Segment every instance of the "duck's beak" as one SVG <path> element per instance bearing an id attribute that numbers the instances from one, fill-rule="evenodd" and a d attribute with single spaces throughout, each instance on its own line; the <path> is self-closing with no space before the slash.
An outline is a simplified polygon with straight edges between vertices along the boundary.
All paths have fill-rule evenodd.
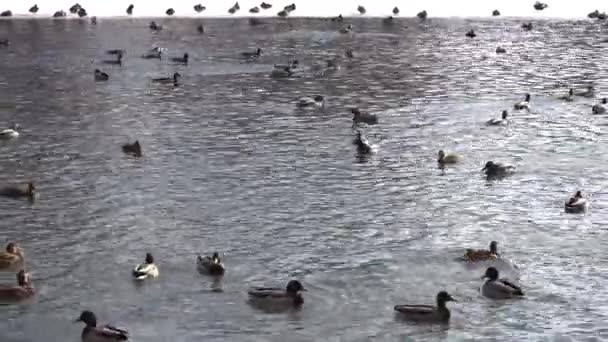
<path id="1" fill-rule="evenodd" d="M 303 288 L 299 291 L 308 292 L 308 290 L 304 288 Z"/>
<path id="2" fill-rule="evenodd" d="M 458 302 L 456 299 L 450 296 L 449 299 L 449 300 L 454 302 Z"/>
<path id="3" fill-rule="evenodd" d="M 80 318 L 78 318 L 74 320 L 73 323 L 78 323 L 82 321 L 82 319 Z"/>
<path id="4" fill-rule="evenodd" d="M 483 171 L 487 170 L 487 166 L 483 166 L 485 167 L 480 170 Z"/>

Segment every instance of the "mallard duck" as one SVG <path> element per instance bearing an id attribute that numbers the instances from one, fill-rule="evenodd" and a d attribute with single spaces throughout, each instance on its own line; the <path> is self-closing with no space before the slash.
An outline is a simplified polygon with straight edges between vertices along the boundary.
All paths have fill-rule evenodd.
<path id="1" fill-rule="evenodd" d="M 456 301 L 452 296 L 445 291 L 442 291 L 437 294 L 436 300 L 437 306 L 425 305 L 397 305 L 393 308 L 400 316 L 400 317 L 415 321 L 434 322 L 447 322 L 450 318 L 450 312 L 446 305 L 447 301 Z"/>
<path id="2" fill-rule="evenodd" d="M 499 273 L 497 269 L 493 267 L 489 267 L 486 271 L 482 279 L 486 279 L 482 285 L 480 289 L 482 296 L 493 299 L 506 299 L 520 297 L 524 296 L 524 294 L 521 289 L 521 288 L 517 286 L 505 279 L 499 279 Z"/>
<path id="3" fill-rule="evenodd" d="M 179 84 L 179 79 L 181 76 L 182 75 L 177 72 L 175 72 L 172 77 L 168 77 L 156 78 L 152 79 L 152 82 L 156 83 L 169 84 L 173 84 L 173 86 L 178 86 Z"/>
<path id="4" fill-rule="evenodd" d="M 345 27 L 341 28 L 339 32 L 342 34 L 347 34 L 352 32 L 353 31 L 353 27 L 352 24 L 349 24 Z"/>
<path id="5" fill-rule="evenodd" d="M 249 10 L 249 13 L 256 14 L 260 12 L 260 11 L 259 7 L 255 6 L 253 7 Z"/>
<path id="6" fill-rule="evenodd" d="M 31 199 L 35 198 L 35 187 L 33 182 L 29 182 L 25 184 L 7 186 L 0 189 L 0 196 L 8 197 L 13 198 L 18 198 L 27 197 Z"/>
<path id="7" fill-rule="evenodd" d="M 61 10 L 60 11 L 56 11 L 53 15 L 53 18 L 59 18 L 66 17 L 67 15 L 67 13 L 65 11 Z"/>
<path id="8" fill-rule="evenodd" d="M 1 39 L 0 42 L 0 47 L 3 46 L 9 46 L 10 44 L 10 40 L 6 39 Z"/>
<path id="9" fill-rule="evenodd" d="M 393 15 L 398 15 L 399 13 L 400 12 L 398 7 L 394 7 L 392 11 Z"/>
<path id="10" fill-rule="evenodd" d="M 605 105 L 608 103 L 608 99 L 607 98 L 603 98 L 600 104 L 595 104 L 592 108 L 592 113 L 595 114 L 602 114 L 606 112 L 606 109 L 602 104 Z"/>
<path id="11" fill-rule="evenodd" d="M 295 3 L 290 4 L 292 5 L 288 5 L 284 7 L 284 10 L 288 12 L 292 12 L 296 10 L 296 6 Z"/>
<path id="12" fill-rule="evenodd" d="M 561 96 L 559 99 L 565 101 L 570 102 L 574 101 L 574 91 L 571 87 L 571 89 L 569 89 L 568 95 Z"/>
<path id="13" fill-rule="evenodd" d="M 493 16 L 500 16 L 501 14 L 499 10 L 495 9 L 492 13 Z"/>
<path id="14" fill-rule="evenodd" d="M 471 38 L 475 38 L 476 36 L 476 35 L 473 29 L 469 30 L 465 35 L 467 37 Z"/>
<path id="15" fill-rule="evenodd" d="M 193 7 L 195 12 L 198 13 L 200 13 L 206 10 L 206 7 L 201 4 L 198 4 Z"/>
<path id="16" fill-rule="evenodd" d="M 496 48 L 496 53 L 498 54 L 502 54 L 506 53 L 506 49 L 502 47 L 500 47 L 500 46 Z"/>
<path id="17" fill-rule="evenodd" d="M 262 3 L 260 6 L 262 9 L 270 9 L 272 6 L 273 5 L 263 2 Z"/>
<path id="18" fill-rule="evenodd" d="M 482 171 L 484 171 L 488 179 L 497 178 L 501 178 L 512 174 L 516 170 L 513 166 L 500 163 L 495 163 L 492 161 L 488 161 L 485 165 Z"/>
<path id="19" fill-rule="evenodd" d="M 155 21 L 151 21 L 149 25 L 149 28 L 153 31 L 160 31 L 162 30 L 162 26 L 157 24 Z"/>
<path id="20" fill-rule="evenodd" d="M 372 147 L 367 138 L 363 135 L 361 131 L 357 130 L 357 134 L 356 137 L 353 142 L 357 147 L 357 152 L 362 155 L 371 154 L 373 151 Z"/>
<path id="21" fill-rule="evenodd" d="M 146 254 L 145 262 L 137 265 L 133 270 L 132 274 L 135 279 L 140 280 L 144 280 L 150 278 L 154 278 L 159 276 L 159 271 L 157 267 L 154 263 L 154 257 L 149 253 Z"/>
<path id="22" fill-rule="evenodd" d="M 524 110 L 524 109 L 529 111 L 530 108 L 529 103 L 531 96 L 528 92 L 526 95 L 525 93 L 525 100 L 514 104 L 514 109 L 517 110 Z"/>
<path id="23" fill-rule="evenodd" d="M 288 16 L 289 12 L 285 11 L 286 10 L 282 10 L 278 12 L 277 15 L 278 16 L 282 18 L 284 18 Z"/>
<path id="24" fill-rule="evenodd" d="M 385 25 L 389 26 L 393 24 L 394 22 L 394 17 L 392 16 L 391 16 L 384 18 L 382 21 L 383 25 Z"/>
<path id="25" fill-rule="evenodd" d="M 599 10 L 596 9 L 595 11 L 591 12 L 587 15 L 588 17 L 588 18 L 592 19 L 596 19 L 599 15 L 600 14 Z"/>
<path id="26" fill-rule="evenodd" d="M 489 250 L 484 250 L 466 249 L 464 256 L 464 260 L 472 262 L 484 261 L 500 257 L 497 251 L 497 242 L 493 240 L 490 244 Z"/>
<path id="27" fill-rule="evenodd" d="M 236 2 L 235 5 L 232 6 L 228 11 L 228 13 L 232 15 L 233 14 L 235 14 L 239 9 L 240 11 L 240 6 L 238 2 Z"/>
<path id="28" fill-rule="evenodd" d="M 264 304 L 280 306 L 295 307 L 301 306 L 304 302 L 301 292 L 306 290 L 298 280 L 290 280 L 285 289 L 269 287 L 255 287 L 248 290 L 250 301 L 256 304 Z"/>
<path id="29" fill-rule="evenodd" d="M 155 47 L 153 49 L 149 50 L 146 54 L 142 55 L 142 58 L 147 59 L 162 59 L 163 48 Z"/>
<path id="30" fill-rule="evenodd" d="M 454 164 L 458 163 L 459 159 L 460 159 L 458 155 L 454 154 L 445 154 L 444 150 L 439 150 L 438 153 L 438 163 L 443 165 L 448 164 Z"/>
<path id="31" fill-rule="evenodd" d="M 10 128 L 8 128 L 1 131 L 0 132 L 0 139 L 6 140 L 9 139 L 16 138 L 20 136 L 19 130 L 20 128 L 19 124 L 14 123 Z"/>
<path id="32" fill-rule="evenodd" d="M 522 29 L 524 29 L 526 31 L 531 31 L 533 27 L 533 25 L 530 21 L 529 23 L 524 23 L 521 25 Z"/>
<path id="33" fill-rule="evenodd" d="M 171 61 L 175 63 L 180 63 L 185 65 L 189 64 L 188 63 L 189 56 L 188 53 L 184 53 L 183 57 L 175 57 L 171 58 Z"/>
<path id="34" fill-rule="evenodd" d="M 0 13 L 0 17 L 12 17 L 12 11 L 8 10 L 1 12 Z"/>
<path id="35" fill-rule="evenodd" d="M 37 4 L 36 4 L 30 8 L 29 11 L 30 13 L 35 14 L 39 11 L 39 6 L 38 8 Z"/>
<path id="36" fill-rule="evenodd" d="M 21 250 L 17 244 L 11 242 L 7 244 L 5 252 L 0 252 L 0 271 L 5 272 L 15 272 L 15 273 L 24 268 L 25 258 Z"/>
<path id="37" fill-rule="evenodd" d="M 594 88 L 593 86 L 588 86 L 586 90 L 581 92 L 577 92 L 576 95 L 576 96 L 587 97 L 585 98 L 590 98 L 594 97 L 595 93 Z"/>
<path id="38" fill-rule="evenodd" d="M 122 145 L 122 151 L 126 154 L 130 154 L 136 157 L 141 157 L 142 155 L 142 151 L 141 146 L 138 140 L 137 140 L 132 144 L 126 144 Z"/>
<path id="39" fill-rule="evenodd" d="M 78 10 L 79 11 L 81 7 L 82 6 L 77 3 L 76 4 L 71 7 L 70 6 L 69 12 L 73 14 L 77 14 Z"/>
<path id="40" fill-rule="evenodd" d="M 359 5 L 357 9 L 358 12 L 362 15 L 366 14 L 366 10 L 364 6 Z"/>
<path id="41" fill-rule="evenodd" d="M 88 15 L 86 9 L 81 7 L 78 11 L 77 13 L 80 18 L 86 17 Z"/>
<path id="42" fill-rule="evenodd" d="M 133 14 L 134 6 L 135 5 L 131 4 L 127 7 L 126 11 L 127 15 L 131 15 Z"/>
<path id="43" fill-rule="evenodd" d="M 82 342 L 105 342 L 128 341 L 128 332 L 124 330 L 108 325 L 97 327 L 97 319 L 94 313 L 90 311 L 83 311 L 80 316 L 75 322 L 84 322 L 86 325 L 82 332 L 81 338 Z"/>
<path id="44" fill-rule="evenodd" d="M 416 16 L 422 20 L 426 20 L 428 16 L 428 14 L 426 10 L 424 10 L 420 12 Z"/>
<path id="45" fill-rule="evenodd" d="M 583 197 L 581 191 L 577 191 L 575 195 L 568 200 L 565 204 L 565 212 L 568 213 L 580 213 L 585 212 L 588 206 L 588 201 L 584 198 Z"/>
<path id="46" fill-rule="evenodd" d="M 508 123 L 507 119 L 508 115 L 508 111 L 503 109 L 501 119 L 491 119 L 485 123 L 488 124 L 486 125 L 493 126 L 504 125 Z"/>
<path id="47" fill-rule="evenodd" d="M 212 275 L 224 275 L 225 271 L 224 265 L 223 265 L 217 252 L 214 252 L 211 257 L 207 256 L 203 257 L 199 255 L 197 257 L 197 268 L 200 273 Z"/>
<path id="48" fill-rule="evenodd" d="M 296 105 L 299 108 L 320 108 L 324 107 L 325 101 L 323 96 L 319 95 L 318 95 L 313 98 L 307 97 L 303 97 L 299 99 Z"/>
<path id="49" fill-rule="evenodd" d="M 117 51 L 115 60 L 104 60 L 103 63 L 106 64 L 113 65 L 117 65 L 122 66 L 123 53 L 119 51 Z"/>
<path id="50" fill-rule="evenodd" d="M 175 14 L 175 10 L 172 8 L 170 8 L 166 10 L 166 14 L 167 16 L 171 16 Z"/>
<path id="51" fill-rule="evenodd" d="M 299 64 L 299 62 L 298 60 L 295 60 L 291 61 L 287 64 L 276 64 L 274 65 L 274 69 L 280 70 L 284 70 L 286 68 L 294 69 L 298 68 Z"/>
<path id="52" fill-rule="evenodd" d="M 243 52 L 242 51 L 241 56 L 248 59 L 256 59 L 261 56 L 262 50 L 261 48 L 255 48 L 257 49 L 253 52 Z"/>
<path id="53" fill-rule="evenodd" d="M 368 124 L 369 125 L 377 124 L 378 123 L 378 119 L 376 115 L 367 113 L 363 113 L 357 108 L 353 108 L 352 107 L 351 112 L 353 115 L 353 124 L 364 123 Z"/>
<path id="54" fill-rule="evenodd" d="M 107 73 L 103 72 L 98 69 L 95 69 L 94 73 L 94 77 L 95 81 L 106 81 L 109 79 L 109 75 Z"/>
<path id="55" fill-rule="evenodd" d="M 33 287 L 28 273 L 21 269 L 17 274 L 17 285 L 13 286 L 0 286 L 0 303 L 5 304 L 12 304 L 19 303 L 34 297 L 36 293 Z"/>
<path id="56" fill-rule="evenodd" d="M 331 19 L 332 22 L 341 22 L 343 21 L 343 17 L 340 13 L 338 16 Z"/>
<path id="57" fill-rule="evenodd" d="M 543 10 L 548 7 L 548 5 L 539 1 L 536 1 L 533 7 L 534 7 L 534 9 L 539 11 Z"/>

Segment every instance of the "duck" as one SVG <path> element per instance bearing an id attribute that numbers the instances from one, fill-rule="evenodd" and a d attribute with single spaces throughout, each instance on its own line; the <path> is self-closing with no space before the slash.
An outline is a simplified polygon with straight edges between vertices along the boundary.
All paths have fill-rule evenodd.
<path id="1" fill-rule="evenodd" d="M 181 78 L 181 74 L 180 74 L 177 72 L 175 72 L 172 77 L 165 77 L 152 79 L 152 82 L 157 83 L 169 84 L 173 84 L 173 86 L 178 86 L 179 84 L 179 78 Z"/>
<path id="2" fill-rule="evenodd" d="M 451 315 L 449 310 L 446 305 L 447 302 L 452 301 L 457 302 L 450 294 L 445 291 L 440 291 L 436 297 L 436 306 L 428 305 L 397 305 L 393 308 L 399 316 L 408 320 L 430 322 L 445 322 L 449 321 Z"/>
<path id="3" fill-rule="evenodd" d="M 581 92 L 577 92 L 575 96 L 579 96 L 589 98 L 593 98 L 595 94 L 593 86 L 588 86 L 586 90 Z"/>
<path id="4" fill-rule="evenodd" d="M 105 81 L 109 80 L 109 76 L 107 73 L 103 72 L 98 69 L 95 69 L 94 73 L 94 77 L 95 81 Z"/>
<path id="5" fill-rule="evenodd" d="M 559 99 L 567 102 L 572 102 L 574 99 L 574 91 L 571 87 L 571 89 L 569 89 L 568 95 L 561 96 Z"/>
<path id="6" fill-rule="evenodd" d="M 496 48 L 496 52 L 497 54 L 501 54 L 506 53 L 506 49 L 502 47 L 500 47 L 500 46 Z"/>
<path id="7" fill-rule="evenodd" d="M 591 12 L 587 15 L 589 17 L 587 18 L 593 19 L 597 19 L 600 14 L 599 10 L 596 9 L 595 11 Z"/>
<path id="8" fill-rule="evenodd" d="M 534 7 L 534 9 L 539 11 L 543 10 L 548 7 L 548 5 L 539 1 L 536 1 L 533 7 Z"/>
<path id="9" fill-rule="evenodd" d="M 299 64 L 299 62 L 298 60 L 295 60 L 291 61 L 287 64 L 275 64 L 273 69 L 282 70 L 286 68 L 294 69 L 298 68 Z"/>
<path id="10" fill-rule="evenodd" d="M 111 49 L 106 51 L 106 53 L 110 55 L 126 54 L 126 51 L 123 49 Z"/>
<path id="11" fill-rule="evenodd" d="M 162 26 L 157 24 L 155 21 L 151 21 L 149 25 L 149 28 L 153 31 L 160 31 L 162 30 Z"/>
<path id="12" fill-rule="evenodd" d="M 0 17 L 12 17 L 12 11 L 8 10 L 7 10 L 5 11 L 4 11 L 0 13 Z"/>
<path id="13" fill-rule="evenodd" d="M 109 342 L 128 341 L 128 332 L 124 330 L 108 325 L 97 327 L 97 319 L 94 313 L 90 311 L 83 311 L 79 317 L 74 322 L 82 322 L 86 324 L 82 332 L 81 337 L 82 342 Z"/>
<path id="14" fill-rule="evenodd" d="M 515 169 L 513 166 L 500 163 L 496 163 L 492 161 L 488 161 L 485 165 L 482 171 L 484 171 L 488 179 L 505 177 L 514 173 Z"/>
<path id="15" fill-rule="evenodd" d="M 82 7 L 78 10 L 78 12 L 77 13 L 80 18 L 86 17 L 88 15 L 86 9 Z"/>
<path id="16" fill-rule="evenodd" d="M 599 14 L 597 18 L 599 20 L 606 20 L 608 17 L 608 15 L 604 12 L 603 12 Z"/>
<path id="17" fill-rule="evenodd" d="M 240 6 L 238 2 L 236 2 L 235 5 L 232 6 L 228 11 L 229 14 L 235 14 L 239 9 L 240 11 Z"/>
<path id="18" fill-rule="evenodd" d="M 500 16 L 501 14 L 499 10 L 495 9 L 492 13 L 492 16 Z"/>
<path id="19" fill-rule="evenodd" d="M 117 65 L 122 66 L 123 53 L 119 51 L 119 52 L 116 53 L 116 59 L 114 60 L 104 60 L 103 63 L 106 64 L 113 65 Z"/>
<path id="20" fill-rule="evenodd" d="M 467 37 L 471 38 L 475 38 L 476 36 L 476 35 L 473 29 L 469 30 L 465 35 Z"/>
<path id="21" fill-rule="evenodd" d="M 18 245 L 12 242 L 9 242 L 6 247 L 6 249 L 4 252 L 0 252 L 0 271 L 5 272 L 17 272 L 23 268 L 25 263 L 25 258 L 21 249 Z"/>
<path id="22" fill-rule="evenodd" d="M 137 280 L 143 280 L 151 278 L 159 277 L 159 271 L 157 267 L 154 263 L 154 257 L 149 253 L 146 254 L 145 262 L 137 265 L 133 270 L 132 275 Z"/>
<path id="23" fill-rule="evenodd" d="M 197 30 L 200 34 L 204 34 L 205 31 L 204 28 L 203 24 L 199 24 L 197 28 Z"/>
<path id="24" fill-rule="evenodd" d="M 253 17 L 248 19 L 248 23 L 252 26 L 256 26 L 261 25 L 264 23 L 263 21 L 257 18 L 256 18 Z"/>
<path id="25" fill-rule="evenodd" d="M 13 304 L 22 302 L 26 300 L 31 299 L 36 296 L 36 292 L 33 286 L 32 286 L 29 274 L 24 271 L 25 270 L 21 270 L 16 274 L 17 280 L 17 285 L 13 286 L 0 286 L 0 303 L 5 304 Z"/>
<path id="26" fill-rule="evenodd" d="M 524 101 L 519 102 L 515 104 L 514 105 L 514 109 L 517 110 L 524 110 L 524 109 L 529 111 L 530 110 L 530 106 L 529 104 L 531 97 L 531 96 L 528 92 L 526 95 L 525 93 L 525 97 Z"/>
<path id="27" fill-rule="evenodd" d="M 349 59 L 353 59 L 355 57 L 354 54 L 353 50 L 351 49 L 347 49 L 346 51 L 345 49 L 345 54 L 343 55 Z"/>
<path id="28" fill-rule="evenodd" d="M 39 6 L 38 8 L 37 4 L 36 4 L 32 6 L 29 10 L 30 13 L 35 14 L 39 11 Z"/>
<path id="29" fill-rule="evenodd" d="M 393 24 L 394 22 L 394 18 L 393 16 L 389 16 L 385 18 L 382 21 L 383 25 L 387 25 L 388 26 Z"/>
<path id="30" fill-rule="evenodd" d="M 304 301 L 300 292 L 307 291 L 298 280 L 290 280 L 285 289 L 270 287 L 254 287 L 249 289 L 248 294 L 251 302 L 262 304 L 278 305 L 292 307 L 299 307 L 303 305 Z"/>
<path id="31" fill-rule="evenodd" d="M 161 60 L 162 58 L 162 49 L 158 47 L 155 47 L 142 56 L 142 58 L 147 59 L 157 59 Z"/>
<path id="32" fill-rule="evenodd" d="M 422 20 L 426 20 L 428 16 L 428 14 L 426 10 L 424 10 L 420 12 L 416 16 Z"/>
<path id="33" fill-rule="evenodd" d="M 135 5 L 131 4 L 127 7 L 126 12 L 128 16 L 129 14 L 129 16 L 133 14 L 134 6 Z"/>
<path id="34" fill-rule="evenodd" d="M 203 257 L 199 255 L 197 257 L 197 268 L 200 273 L 219 276 L 224 274 L 225 270 L 224 266 L 221 261 L 218 253 L 215 251 L 211 257 L 207 256 Z"/>
<path id="35" fill-rule="evenodd" d="M 507 119 L 508 115 L 508 111 L 503 109 L 501 119 L 496 119 L 496 118 L 488 120 L 486 123 L 487 125 L 491 126 L 495 126 L 504 125 L 508 123 Z"/>
<path id="36" fill-rule="evenodd" d="M 8 46 L 10 45 L 10 41 L 7 39 L 1 39 L 0 42 L 0 46 Z"/>
<path id="37" fill-rule="evenodd" d="M 321 95 L 317 95 L 313 98 L 309 97 L 303 97 L 299 99 L 296 105 L 299 108 L 320 108 L 324 107 L 325 101 L 324 97 Z"/>
<path id="38" fill-rule="evenodd" d="M 172 8 L 168 8 L 170 9 L 167 9 L 165 13 L 166 13 L 167 16 L 171 16 L 175 14 L 175 10 Z"/>
<path id="39" fill-rule="evenodd" d="M 475 262 L 484 261 L 498 258 L 499 256 L 497 249 L 497 242 L 493 240 L 490 244 L 489 250 L 484 250 L 466 249 L 464 256 L 465 261 Z"/>
<path id="40" fill-rule="evenodd" d="M 272 71 L 270 75 L 270 77 L 274 78 L 289 77 L 293 76 L 294 72 L 294 68 L 287 66 L 286 67 L 280 68 L 275 67 Z"/>
<path id="41" fill-rule="evenodd" d="M 171 61 L 175 63 L 180 63 L 185 65 L 189 64 L 188 63 L 189 56 L 188 53 L 184 53 L 183 57 L 175 57 L 171 58 Z"/>
<path id="42" fill-rule="evenodd" d="M 283 10 L 282 10 L 278 12 L 277 15 L 278 16 L 282 18 L 283 18 L 287 17 L 289 13 L 287 11 Z"/>
<path id="43" fill-rule="evenodd" d="M 608 99 L 607 98 L 603 98 L 600 103 L 601 104 L 595 104 L 592 108 L 592 113 L 595 114 L 601 114 L 606 113 L 606 108 L 603 106 L 601 105 L 605 105 L 608 103 Z"/>
<path id="44" fill-rule="evenodd" d="M 588 206 L 588 201 L 584 198 L 583 197 L 581 191 L 577 191 L 574 196 L 569 199 L 565 204 L 565 212 L 568 213 L 580 213 L 585 212 Z"/>
<path id="45" fill-rule="evenodd" d="M 253 7 L 249 10 L 249 13 L 256 14 L 260 12 L 260 11 L 259 7 L 255 6 Z"/>
<path id="46" fill-rule="evenodd" d="M 393 15 L 397 15 L 401 12 L 400 11 L 398 7 L 394 7 L 392 11 Z"/>
<path id="47" fill-rule="evenodd" d="M 352 32 L 353 30 L 353 25 L 351 24 L 349 24 L 345 27 L 341 28 L 339 32 L 342 34 L 347 34 Z"/>
<path id="48" fill-rule="evenodd" d="M 494 267 L 488 267 L 482 279 L 486 279 L 485 280 L 480 289 L 481 295 L 491 299 L 506 299 L 522 297 L 524 296 L 522 289 L 514 284 L 505 279 L 499 279 L 499 271 Z"/>
<path id="49" fill-rule="evenodd" d="M 193 8 L 195 12 L 200 13 L 206 10 L 206 7 L 201 4 L 198 4 L 193 7 Z"/>
<path id="50" fill-rule="evenodd" d="M 273 6 L 272 5 L 265 2 L 262 2 L 260 6 L 261 8 L 267 10 L 265 9 L 269 9 Z"/>
<path id="51" fill-rule="evenodd" d="M 20 135 L 19 131 L 20 127 L 19 124 L 14 123 L 10 128 L 4 129 L 0 132 L 0 139 L 2 140 L 6 140 L 19 137 Z"/>
<path id="52" fill-rule="evenodd" d="M 27 197 L 31 199 L 35 197 L 36 192 L 35 191 L 36 189 L 33 182 L 29 182 L 25 184 L 14 185 L 3 187 L 5 188 L 0 188 L 0 196 L 12 198 L 20 198 Z"/>
<path id="53" fill-rule="evenodd" d="M 296 6 L 295 3 L 290 4 L 292 5 L 288 5 L 284 7 L 284 10 L 289 13 L 294 11 L 296 10 Z"/>
<path id="54" fill-rule="evenodd" d="M 357 130 L 356 138 L 355 138 L 353 142 L 357 147 L 357 151 L 358 153 L 364 155 L 373 153 L 373 149 L 367 138 L 363 135 L 361 131 Z"/>
<path id="55" fill-rule="evenodd" d="M 126 144 L 122 145 L 122 150 L 125 154 L 129 154 L 134 156 L 137 157 L 141 157 L 142 155 L 142 151 L 141 146 L 138 140 L 137 140 L 132 144 Z"/>
<path id="56" fill-rule="evenodd" d="M 243 52 L 242 51 L 241 56 L 248 59 L 256 59 L 261 56 L 262 50 L 261 48 L 257 48 L 254 52 Z"/>
<path id="57" fill-rule="evenodd" d="M 343 21 L 343 17 L 340 13 L 338 16 L 331 19 L 332 22 L 341 22 Z"/>
<path id="58" fill-rule="evenodd" d="M 53 14 L 53 18 L 59 18 L 66 17 L 67 15 L 67 13 L 62 10 L 58 11 L 57 11 Z"/>
<path id="59" fill-rule="evenodd" d="M 361 15 L 365 15 L 366 14 L 366 10 L 365 7 L 364 7 L 360 5 L 359 5 L 357 9 L 357 10 Z"/>
<path id="60" fill-rule="evenodd" d="M 438 163 L 442 165 L 451 164 L 457 164 L 460 158 L 458 155 L 454 154 L 446 154 L 443 150 L 439 150 L 438 153 Z"/>
<path id="61" fill-rule="evenodd" d="M 533 24 L 530 22 L 526 23 L 524 23 L 520 26 L 526 31 L 531 31 L 533 27 Z"/>
<path id="62" fill-rule="evenodd" d="M 77 3 L 75 4 L 69 9 L 70 13 L 75 14 L 80 10 L 81 6 L 81 5 Z"/>
<path id="63" fill-rule="evenodd" d="M 368 124 L 369 125 L 377 124 L 378 123 L 378 119 L 376 115 L 367 113 L 363 113 L 357 108 L 353 108 L 352 107 L 351 112 L 353 115 L 353 124 L 364 123 Z"/>

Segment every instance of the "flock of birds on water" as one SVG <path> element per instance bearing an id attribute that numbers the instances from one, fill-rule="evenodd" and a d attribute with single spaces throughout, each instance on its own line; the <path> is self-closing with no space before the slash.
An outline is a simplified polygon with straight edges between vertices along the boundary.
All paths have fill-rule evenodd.
<path id="1" fill-rule="evenodd" d="M 15 242 L 9 242 L 4 252 L 0 252 L 0 271 L 16 273 L 17 285 L 0 285 L 0 304 L 28 303 L 37 295 L 29 275 L 25 270 L 25 254 Z M 254 287 L 248 290 L 250 303 L 256 306 L 282 310 L 302 307 L 304 301 L 302 292 L 306 291 L 301 282 L 295 279 L 289 281 L 284 289 L 271 287 Z M 397 315 L 406 319 L 421 322 L 449 322 L 450 312 L 445 303 L 456 300 L 447 292 L 441 291 L 436 296 L 436 305 L 396 305 L 394 309 Z M 128 332 L 110 325 L 98 325 L 96 315 L 90 311 L 83 311 L 76 321 L 85 323 L 81 337 L 83 342 L 128 341 Z M 483 276 L 484 281 L 480 288 L 481 296 L 498 300 L 524 297 L 521 287 L 506 279 L 501 278 L 496 267 L 488 267 Z M 200 273 L 214 277 L 222 277 L 226 271 L 219 254 L 215 252 L 210 256 L 196 256 L 196 268 Z M 492 241 L 488 250 L 467 249 L 461 259 L 466 262 L 472 263 L 492 261 L 500 258 L 497 241 Z M 160 273 L 151 253 L 147 253 L 144 261 L 133 269 L 132 276 L 137 282 L 158 277 Z M 37 195 L 34 182 L 0 188 L 0 196 L 17 199 L 22 197 L 33 201 Z M 516 173 L 515 166 L 489 160 L 482 169 L 488 180 L 500 179 Z M 580 190 L 564 203 L 564 211 L 568 213 L 584 213 L 590 205 Z M 379 123 L 377 115 L 363 112 L 358 108 L 351 108 L 353 128 L 363 125 L 374 125 Z M 360 130 L 356 129 L 354 143 L 360 156 L 372 154 L 375 149 Z M 302 109 L 324 108 L 325 102 L 324 96 L 300 98 L 295 105 Z M 582 91 L 571 89 L 559 99 L 568 102 L 574 101 L 575 97 L 595 98 L 593 85 Z M 295 60 L 283 65 L 275 65 L 271 76 L 291 76 L 300 64 Z M 460 163 L 460 155 L 439 150 L 437 162 L 440 167 Z M 139 141 L 121 146 L 123 152 L 136 158 L 143 156 Z M 531 94 L 525 94 L 524 99 L 512 105 L 514 111 L 531 111 Z M 19 125 L 15 124 L 10 128 L 0 131 L 0 140 L 19 138 Z M 117 57 L 102 63 L 121 66 L 126 50 L 114 49 L 106 52 Z M 487 126 L 499 126 L 508 125 L 509 112 L 503 109 L 501 117 L 486 121 Z M 180 74 L 176 72 L 171 77 L 155 78 L 152 82 L 179 86 Z M 148 59 L 162 59 L 163 49 L 157 47 L 140 57 Z M 606 114 L 607 98 L 592 106 L 592 114 Z M 94 80 L 100 82 L 109 81 L 109 75 L 99 69 L 94 69 Z M 241 53 L 241 57 L 257 60 L 263 52 L 258 48 L 254 51 Z M 290 4 L 277 13 L 279 17 L 286 17 L 296 9 L 296 4 Z M 81 17 L 87 16 L 86 10 L 76 3 L 69 11 Z M 271 4 L 263 2 L 260 6 L 251 8 L 249 12 L 253 14 L 272 8 Z M 170 58 L 172 62 L 188 65 L 188 52 L 182 56 Z M 588 14 L 589 18 L 604 20 L 607 15 L 596 10 Z M 237 1 L 227 12 L 233 15 L 241 9 Z M 541 11 L 549 5 L 536 1 L 533 8 Z M 163 29 L 154 20 L 149 27 L 155 32 Z M 340 33 L 351 33 L 354 28 L 350 24 L 341 29 Z M 193 9 L 198 13 L 203 12 L 206 8 L 198 3 Z M 476 33 L 472 29 L 465 34 L 468 38 L 476 38 Z M 532 30 L 532 23 L 524 23 L 521 27 L 525 30 Z M 416 15 L 424 21 L 427 17 L 426 10 Z M 133 15 L 134 5 L 129 5 L 126 11 L 128 15 Z M 66 17 L 66 12 L 58 11 L 53 17 Z M 367 12 L 362 5 L 356 9 L 363 15 Z M 349 58 L 355 58 L 351 49 L 344 54 Z M 29 11 L 34 14 L 38 12 L 38 6 L 34 5 Z M 344 18 L 340 15 L 330 20 L 343 22 Z M 4 11 L 0 16 L 12 16 L 12 11 Z M 165 13 L 170 16 L 176 13 L 171 7 Z M 398 16 L 399 10 L 396 6 L 391 13 Z M 9 45 L 8 40 L 0 40 L 0 45 Z M 495 53 L 504 53 L 505 49 L 498 47 Z M 388 24 L 394 18 L 390 16 L 383 21 Z M 204 28 L 201 24 L 197 31 L 204 34 Z M 500 12 L 494 9 L 492 16 L 499 16 Z M 254 25 L 258 22 L 251 18 L 250 23 Z M 332 63 L 328 62 L 328 67 L 332 67 Z"/>

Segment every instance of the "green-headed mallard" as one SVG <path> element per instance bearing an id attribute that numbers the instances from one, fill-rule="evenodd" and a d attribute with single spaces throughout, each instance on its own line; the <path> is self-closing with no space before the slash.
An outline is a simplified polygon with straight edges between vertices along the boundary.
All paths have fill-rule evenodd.
<path id="1" fill-rule="evenodd" d="M 282 307 L 300 307 L 304 302 L 301 292 L 306 291 L 302 285 L 298 280 L 290 280 L 285 289 L 270 287 L 255 287 L 248 290 L 248 294 L 251 302 L 255 305 Z"/>
<path id="2" fill-rule="evenodd" d="M 83 311 L 80 316 L 75 322 L 82 322 L 86 324 L 82 332 L 81 338 L 82 342 L 109 342 L 128 341 L 128 332 L 124 330 L 108 325 L 97 327 L 97 319 L 94 313 L 90 311 Z"/>
<path id="3" fill-rule="evenodd" d="M 450 318 L 450 312 L 446 305 L 447 301 L 456 301 L 452 296 L 445 291 L 442 291 L 437 294 L 436 300 L 437 306 L 425 305 L 397 305 L 393 308 L 400 316 L 400 317 L 415 321 L 432 322 L 447 322 Z"/>
<path id="4" fill-rule="evenodd" d="M 486 271 L 482 279 L 486 279 L 482 285 L 480 289 L 482 296 L 493 299 L 508 299 L 512 298 L 521 297 L 524 295 L 520 287 L 517 286 L 505 279 L 499 279 L 499 273 L 497 269 L 493 267 L 489 267 Z"/>

